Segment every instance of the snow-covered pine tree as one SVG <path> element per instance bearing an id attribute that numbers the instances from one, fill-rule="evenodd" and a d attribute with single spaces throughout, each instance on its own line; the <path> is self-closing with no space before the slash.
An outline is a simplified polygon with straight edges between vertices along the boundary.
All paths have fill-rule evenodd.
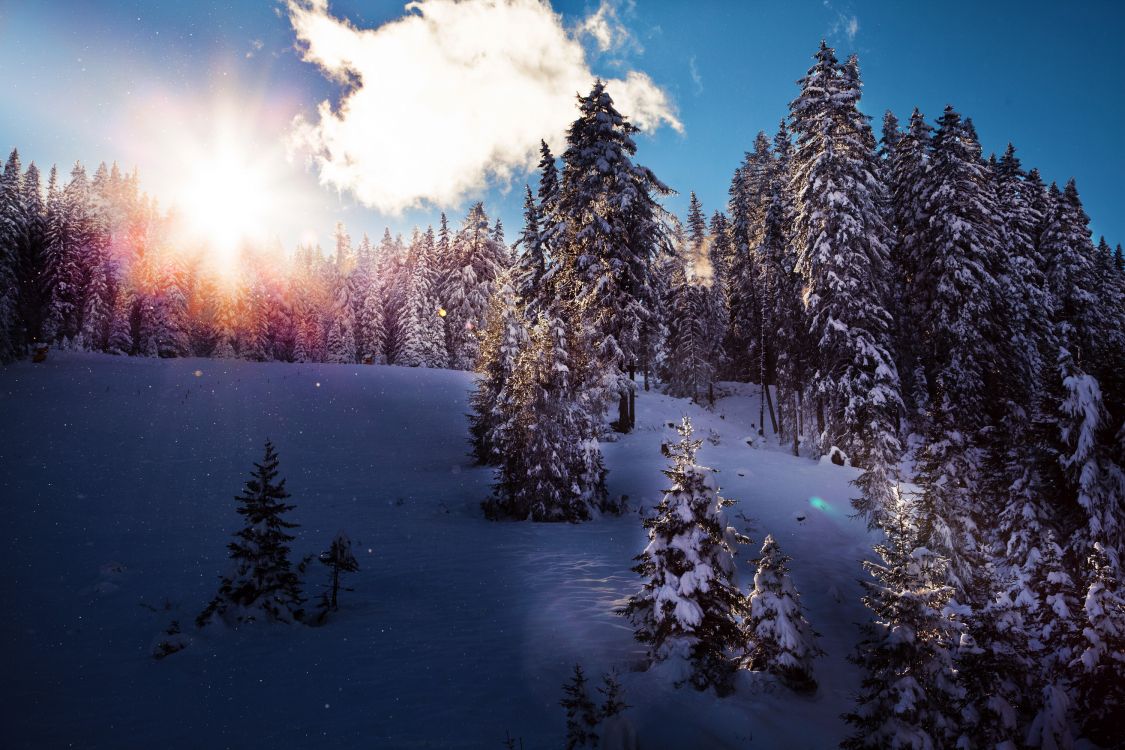
<path id="1" fill-rule="evenodd" d="M 354 343 L 354 337 L 345 322 L 339 318 L 330 322 L 327 346 L 327 362 L 337 364 L 352 364 L 355 360 L 353 351 Z"/>
<path id="2" fill-rule="evenodd" d="M 543 232 L 540 226 L 539 209 L 529 186 L 527 186 L 524 207 L 524 226 L 516 245 L 520 252 L 516 260 L 512 281 L 513 288 L 519 297 L 520 303 L 529 319 L 534 320 L 540 311 L 548 311 L 550 303 L 546 296 L 546 285 L 544 279 L 547 269 L 547 259 Z"/>
<path id="3" fill-rule="evenodd" d="M 708 290 L 701 285 L 690 280 L 682 264 L 676 263 L 671 272 L 668 328 L 662 372 L 665 391 L 671 396 L 691 398 L 698 402 L 708 393 L 714 379 L 715 351 L 708 327 Z"/>
<path id="4" fill-rule="evenodd" d="M 1068 505 L 1059 509 L 1077 523 L 1067 524 L 1071 533 L 1068 546 L 1079 560 L 1086 560 L 1093 552 L 1094 546 L 1100 543 L 1103 549 L 1115 551 L 1125 549 L 1125 469 L 1117 463 L 1121 448 L 1122 432 L 1109 422 L 1098 380 L 1078 367 L 1066 349 L 1061 349 L 1059 359 L 1058 372 L 1063 384 L 1064 397 L 1060 405 L 1059 425 L 1062 450 L 1059 459 L 1065 478 L 1064 501 Z M 1114 569 L 1121 575 L 1118 559 L 1113 559 Z"/>
<path id="5" fill-rule="evenodd" d="M 419 237 L 405 295 L 406 314 L 403 329 L 403 344 L 398 363 L 405 366 L 418 367 L 443 367 L 446 362 L 446 336 L 444 328 L 445 318 L 439 314 L 441 307 L 437 290 L 438 282 L 435 271 L 435 253 L 432 232 Z"/>
<path id="6" fill-rule="evenodd" d="M 295 537 L 287 532 L 297 525 L 284 519 L 284 515 L 295 507 L 284 502 L 291 496 L 285 489 L 285 479 L 277 481 L 279 460 L 272 442 L 266 440 L 263 462 L 257 463 L 241 494 L 235 498 L 239 504 L 237 511 L 245 520 L 246 526 L 234 534 L 235 538 L 228 546 L 235 569 L 232 574 L 222 577 L 218 594 L 197 618 L 196 625 L 202 628 L 217 616 L 232 624 L 256 621 L 260 619 L 282 622 L 300 620 L 303 616 L 300 581 L 289 560 L 289 544 Z"/>
<path id="7" fill-rule="evenodd" d="M 919 110 L 915 107 L 906 130 L 897 136 L 887 134 L 883 140 L 894 139 L 894 148 L 887 147 L 884 173 L 887 177 L 894 241 L 890 258 L 891 297 L 889 302 L 895 314 L 894 339 L 904 407 L 910 428 L 924 431 L 929 402 L 928 386 L 921 360 L 922 354 L 917 332 L 927 314 L 917 284 L 918 273 L 926 252 L 925 241 L 928 219 L 923 193 L 931 160 L 932 129 Z"/>
<path id="8" fill-rule="evenodd" d="M 1096 541 L 1086 563 L 1090 579 L 1083 606 L 1085 624 L 1082 631 L 1086 646 L 1071 667 L 1075 675 L 1076 702 L 1084 736 L 1104 747 L 1111 747 L 1120 740 L 1121 727 L 1125 724 L 1125 684 L 1120 677 L 1125 671 L 1125 598 L 1120 573 L 1119 549 L 1112 549 Z"/>
<path id="9" fill-rule="evenodd" d="M 369 312 L 366 306 L 366 296 L 372 283 L 371 275 L 374 258 L 374 250 L 365 232 L 355 253 L 355 264 L 347 278 L 348 298 L 352 308 L 352 319 L 354 323 L 355 349 L 357 360 L 361 362 L 371 354 L 368 338 L 371 330 L 371 323 L 368 317 Z"/>
<path id="10" fill-rule="evenodd" d="M 542 298 L 549 301 L 555 299 L 555 285 L 559 280 L 552 271 L 553 261 L 557 254 L 556 246 L 565 227 L 561 222 L 558 209 L 559 193 L 559 176 L 555 157 L 545 141 L 541 141 L 540 154 L 541 158 L 538 164 L 539 182 L 536 193 L 537 219 L 539 227 L 539 238 L 543 252 L 548 261 L 543 283 Z"/>
<path id="11" fill-rule="evenodd" d="M 569 341 L 566 327 L 558 317 L 549 318 L 542 314 L 529 333 L 529 341 L 518 358 L 504 393 L 497 400 L 497 412 L 491 439 L 493 455 L 500 459 L 493 497 L 483 504 L 487 517 L 521 520 L 574 522 L 589 519 L 592 510 L 606 506 L 605 472 L 587 404 L 576 395 L 570 374 Z"/>
<path id="12" fill-rule="evenodd" d="M 760 364 L 762 292 L 759 288 L 760 274 L 756 249 L 760 243 L 766 207 L 769 203 L 774 166 L 769 137 L 761 130 L 756 137 L 753 151 L 747 153 L 743 162 L 736 170 L 729 191 L 729 211 L 732 258 L 729 265 L 726 294 L 728 310 L 728 327 L 724 344 L 727 368 L 724 377 L 740 381 L 757 380 Z"/>
<path id="13" fill-rule="evenodd" d="M 113 310 L 106 350 L 109 354 L 126 355 L 133 353 L 133 341 L 131 321 L 135 302 L 131 295 L 125 290 L 121 290 L 116 296 L 115 305 Z"/>
<path id="14" fill-rule="evenodd" d="M 446 330 L 450 367 L 454 369 L 470 370 L 475 367 L 480 348 L 480 334 L 487 322 L 486 317 L 495 279 L 509 267 L 508 249 L 495 241 L 489 230 L 489 221 L 482 203 L 476 203 L 471 208 L 454 241 L 453 253 L 457 264 L 445 281 L 443 296 L 446 312 Z"/>
<path id="15" fill-rule="evenodd" d="M 665 493 L 654 517 L 644 519 L 650 541 L 633 569 L 645 580 L 642 587 L 619 612 L 634 622 L 636 639 L 648 646 L 651 663 L 674 659 L 685 662 L 687 671 L 682 678 L 701 690 L 714 687 L 719 694 L 729 693 L 739 659 L 743 656 L 744 640 L 739 625 L 747 603 L 734 582 L 734 545 L 749 541 L 724 524 L 723 509 L 732 503 L 718 495 L 712 469 L 698 465 L 695 458 L 702 441 L 692 439 L 692 422 L 684 416 L 678 431 L 682 439 L 676 444 L 666 444 L 661 448 L 672 464 L 663 472 L 673 484 Z"/>
<path id="16" fill-rule="evenodd" d="M 959 734 L 958 702 L 960 697 L 949 647 L 958 627 L 944 612 L 953 590 L 944 584 L 943 560 L 925 547 L 918 547 L 899 507 L 886 541 L 874 548 L 884 563 L 863 562 L 874 581 L 864 581 L 864 603 L 874 614 L 874 622 L 863 626 L 864 637 L 851 660 L 865 672 L 855 708 L 843 717 L 856 731 L 840 745 L 845 748 L 914 748 L 929 750 L 951 747 Z"/>
<path id="17" fill-rule="evenodd" d="M 95 259 L 94 265 L 89 269 L 89 284 L 86 300 L 81 333 L 85 348 L 94 351 L 103 351 L 107 349 L 109 336 L 112 325 L 116 293 L 118 284 L 115 278 L 114 261 L 107 257 Z"/>
<path id="18" fill-rule="evenodd" d="M 797 143 L 790 161 L 790 190 L 795 202 L 796 267 L 802 278 L 807 324 L 816 342 L 816 370 L 812 382 L 818 402 L 822 452 L 836 446 L 867 471 L 860 482 L 865 497 L 857 505 L 871 523 L 878 523 L 890 500 L 900 448 L 897 433 L 897 416 L 901 407 L 897 370 L 889 352 L 891 319 L 886 308 L 888 235 L 883 213 L 886 202 L 867 116 L 857 109 L 860 93 L 857 63 L 838 64 L 834 51 L 823 42 L 807 75 L 801 80 L 802 92 L 790 105 L 791 124 Z"/>
<path id="19" fill-rule="evenodd" d="M 478 369 L 480 375 L 470 399 L 470 434 L 474 457 L 478 463 L 497 465 L 500 461 L 499 446 L 513 448 L 506 431 L 512 428 L 517 406 L 512 400 L 515 396 L 513 379 L 518 359 L 529 340 L 524 314 L 517 295 L 504 274 L 497 282 L 498 288 L 492 299 L 488 325 L 482 338 Z M 498 436 L 494 434 L 498 429 L 505 433 Z"/>
<path id="20" fill-rule="evenodd" d="M 13 149 L 0 176 L 0 363 L 12 361 L 17 355 L 19 337 L 17 329 L 19 295 L 18 279 L 19 239 L 26 231 L 22 183 L 23 177 L 18 151 Z"/>
<path id="21" fill-rule="evenodd" d="M 323 621 L 327 616 L 328 611 L 338 611 L 338 593 L 340 589 L 340 574 L 359 571 L 359 565 L 351 549 L 351 539 L 341 530 L 333 539 L 328 550 L 318 555 L 318 560 L 331 571 L 330 579 L 321 598 L 319 620 Z"/>
<path id="22" fill-rule="evenodd" d="M 777 386 L 779 438 L 791 444 L 793 454 L 798 455 L 805 422 L 805 392 L 810 379 L 810 363 L 814 361 L 815 342 L 811 338 L 806 322 L 802 296 L 804 281 L 796 269 L 796 249 L 793 242 L 794 209 L 788 183 L 793 148 L 787 124 L 783 119 L 773 141 L 774 163 L 769 204 L 766 210 L 762 249 L 762 266 L 763 280 L 770 287 L 769 326 L 763 335 L 771 338 L 774 352 L 773 378 Z"/>
<path id="23" fill-rule="evenodd" d="M 1048 286 L 1056 303 L 1059 344 L 1066 347 L 1079 367 L 1090 370 L 1103 360 L 1103 326 L 1099 325 L 1101 315 L 1099 310 L 1093 247 L 1088 226 L 1089 220 L 1081 203 L 1073 178 L 1061 193 L 1052 184 L 1049 199 L 1053 206 L 1046 218 L 1040 242 L 1041 252 L 1046 262 Z"/>
<path id="24" fill-rule="evenodd" d="M 563 236 L 552 240 L 551 248 L 560 265 L 558 280 L 552 283 L 555 298 L 568 306 L 564 313 L 570 325 L 582 332 L 583 342 L 572 358 L 573 378 L 583 391 L 599 391 L 619 397 L 618 430 L 631 430 L 635 416 L 631 410 L 633 386 L 626 374 L 645 368 L 646 343 L 655 324 L 653 313 L 658 300 L 652 283 L 652 263 L 668 242 L 662 211 L 655 198 L 670 191 L 650 170 L 632 162 L 637 147 L 632 136 L 638 129 L 617 111 L 603 81 L 598 80 L 588 95 L 578 97 L 580 116 L 569 128 L 557 212 Z"/>
<path id="25" fill-rule="evenodd" d="M 24 175 L 22 189 L 23 230 L 18 240 L 16 273 L 18 288 L 18 313 L 20 322 L 16 344 L 25 348 L 41 343 L 46 343 L 45 332 L 48 322 L 50 300 L 54 290 L 54 269 L 49 251 L 46 212 L 38 168 L 32 162 Z"/>
<path id="26" fill-rule="evenodd" d="M 782 553 L 772 535 L 767 535 L 764 541 L 748 603 L 748 614 L 743 625 L 746 640 L 750 645 L 746 663 L 751 670 L 767 671 L 780 677 L 786 685 L 799 692 L 811 692 L 816 690 L 817 684 L 812 673 L 812 662 L 822 651 L 815 643 L 816 634 L 804 615 L 799 595 L 790 578 L 788 564 L 791 558 Z"/>
<path id="27" fill-rule="evenodd" d="M 1075 710 L 1071 686 L 1074 659 L 1081 653 L 1083 645 L 1077 619 L 1080 606 L 1077 587 L 1064 566 L 1064 555 L 1053 532 L 1047 530 L 1040 545 L 1040 557 L 1031 573 L 1028 588 L 1035 594 L 1036 603 L 1029 615 L 1030 646 L 1038 662 L 1029 710 L 1031 717 L 1025 742 L 1028 746 L 1038 748 L 1073 748 L 1076 736 L 1074 728 Z"/>
<path id="28" fill-rule="evenodd" d="M 1008 582 L 1003 571 L 990 564 L 982 574 L 992 577 L 990 588 L 995 593 L 992 599 L 978 606 L 967 616 L 954 655 L 960 692 L 960 728 L 959 747 L 1017 747 L 1024 734 L 1019 711 L 1029 701 L 1030 676 L 1035 666 L 1028 649 L 1028 635 L 1024 628 L 1024 609 L 1012 601 L 1006 590 Z"/>
<path id="29" fill-rule="evenodd" d="M 566 750 L 575 750 L 579 748 L 596 748 L 598 744 L 597 726 L 599 722 L 598 712 L 588 693 L 586 677 L 580 664 L 576 664 L 571 678 L 563 687 L 564 697 L 559 703 L 566 711 Z"/>

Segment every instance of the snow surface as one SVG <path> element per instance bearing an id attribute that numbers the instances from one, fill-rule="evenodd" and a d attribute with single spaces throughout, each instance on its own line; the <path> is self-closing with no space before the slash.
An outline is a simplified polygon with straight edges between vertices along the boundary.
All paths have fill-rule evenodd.
<path id="1" fill-rule="evenodd" d="M 670 686 L 661 670 L 637 672 L 644 651 L 614 608 L 641 585 L 629 568 L 647 542 L 637 512 L 578 525 L 487 522 L 478 508 L 490 485 L 490 470 L 472 466 L 467 454 L 468 373 L 375 366 L 267 364 L 195 359 L 164 360 L 55 353 L 44 364 L 18 363 L 0 369 L 0 501 L 3 511 L 1 652 L 4 747 L 197 747 L 328 744 L 386 748 L 500 748 L 507 731 L 529 750 L 560 746 L 565 722 L 558 700 L 575 661 L 582 663 L 594 686 L 611 667 L 620 670 L 629 719 L 643 748 L 835 747 L 860 676 L 844 659 L 859 638 L 855 624 L 868 619 L 857 580 L 873 539 L 848 512 L 856 470 L 789 456 L 770 436 L 756 448 L 746 445 L 758 415 L 757 387 L 726 384 L 713 412 L 654 392 L 638 394 L 636 432 L 604 446 L 610 492 L 650 511 L 666 485 L 659 447 L 686 413 L 704 442 L 699 461 L 717 468 L 721 493 L 738 500 L 729 517 L 753 542 L 739 551 L 742 590 L 752 582 L 754 555 L 769 532 L 792 558 L 792 576 L 826 656 L 813 663 L 820 690 L 811 697 L 796 696 L 765 675 L 742 674 L 736 694 L 724 699 Z M 212 596 L 227 565 L 226 546 L 239 523 L 234 500 L 268 437 L 275 442 L 292 499 L 296 557 L 325 551 L 338 529 L 350 534 L 361 571 L 346 577 L 339 610 L 325 627 L 266 625 L 197 631 L 191 622 Z M 158 662 L 150 650 L 174 618 L 191 645 Z M 306 576 L 307 595 L 328 573 L 315 563 Z"/>

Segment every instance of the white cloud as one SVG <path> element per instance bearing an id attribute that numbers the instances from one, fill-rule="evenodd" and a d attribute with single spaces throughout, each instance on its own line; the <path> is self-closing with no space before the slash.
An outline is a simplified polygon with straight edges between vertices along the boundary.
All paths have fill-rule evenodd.
<path id="1" fill-rule="evenodd" d="M 392 215 L 413 207 L 457 205 L 491 184 L 503 184 L 536 164 L 540 138 L 559 146 L 563 132 L 575 116 L 575 94 L 588 91 L 594 79 L 576 31 L 568 31 L 549 6 L 536 0 L 421 0 L 406 5 L 407 15 L 374 29 L 362 29 L 330 14 L 326 0 L 286 0 L 302 56 L 346 88 L 338 105 L 321 102 L 314 120 L 296 119 L 291 144 L 312 156 L 322 183 L 353 194 L 361 203 Z M 670 99 L 645 73 L 630 70 L 622 79 L 609 79 L 606 84 L 619 109 L 644 131 L 666 125 L 683 130 Z"/>
<path id="2" fill-rule="evenodd" d="M 854 41 L 856 35 L 859 29 L 859 25 L 858 18 L 854 15 L 848 18 L 844 28 L 849 41 Z"/>
<path id="3" fill-rule="evenodd" d="M 698 69 L 696 56 L 692 55 L 689 59 L 689 71 L 694 87 L 694 92 L 697 96 L 702 94 L 704 90 L 703 79 Z"/>
<path id="4" fill-rule="evenodd" d="M 621 20 L 618 8 L 623 7 L 623 15 L 632 15 L 634 8 L 634 0 L 627 0 L 623 5 L 617 0 L 602 0 L 596 12 L 584 19 L 576 28 L 578 35 L 590 37 L 595 41 L 600 52 L 623 51 L 638 53 L 643 52 L 643 47 Z"/>

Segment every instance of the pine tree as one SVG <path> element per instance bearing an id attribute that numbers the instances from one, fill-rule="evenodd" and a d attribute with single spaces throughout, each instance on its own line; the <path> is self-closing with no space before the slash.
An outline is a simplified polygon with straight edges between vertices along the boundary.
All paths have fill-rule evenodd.
<path id="1" fill-rule="evenodd" d="M 223 577 L 217 595 L 195 622 L 202 628 L 217 615 L 229 623 L 253 622 L 260 619 L 286 623 L 303 617 L 300 583 L 289 562 L 289 543 L 296 538 L 286 531 L 298 525 L 287 521 L 283 516 L 295 507 L 284 502 L 290 497 L 285 487 L 285 478 L 278 482 L 278 456 L 270 441 L 266 441 L 266 454 L 260 463 L 254 463 L 254 469 L 241 494 L 235 498 L 239 503 L 238 513 L 245 518 L 246 524 L 235 536 L 235 541 L 228 544 L 235 569 L 232 575 Z"/>
<path id="2" fill-rule="evenodd" d="M 631 707 L 624 702 L 622 689 L 616 673 L 612 671 L 603 675 L 603 684 L 596 689 L 603 695 L 603 701 L 599 711 L 599 719 L 604 720 L 616 716 Z"/>
<path id="3" fill-rule="evenodd" d="M 745 381 L 759 379 L 762 338 L 761 310 L 763 293 L 759 286 L 761 274 L 756 251 L 761 239 L 765 207 L 769 204 L 774 166 L 769 139 L 763 130 L 757 134 L 752 152 L 747 153 L 743 162 L 736 171 L 729 190 L 730 237 L 732 257 L 727 270 L 726 298 L 729 322 L 724 343 L 727 369 L 725 376 L 731 379 Z"/>
<path id="4" fill-rule="evenodd" d="M 707 393 L 714 379 L 714 367 L 717 343 L 710 334 L 708 323 L 709 304 L 708 290 L 701 285 L 690 282 L 682 265 L 677 263 L 671 274 L 668 331 L 665 360 L 662 367 L 666 393 L 673 396 L 688 397 L 700 402 L 701 395 Z"/>
<path id="5" fill-rule="evenodd" d="M 531 191 L 527 185 L 524 206 L 524 228 L 516 245 L 522 250 L 516 261 L 513 279 L 513 286 L 529 319 L 534 319 L 540 311 L 546 312 L 551 301 L 546 298 L 544 277 L 547 271 L 547 260 L 543 232 L 540 226 L 540 210 Z"/>
<path id="6" fill-rule="evenodd" d="M 22 215 L 23 231 L 17 242 L 17 252 L 18 314 L 21 322 L 18 343 L 24 347 L 45 343 L 51 301 L 55 283 L 55 271 L 49 251 L 46 208 L 41 190 L 40 175 L 36 165 L 32 162 L 24 175 L 22 189 Z"/>
<path id="7" fill-rule="evenodd" d="M 906 131 L 896 138 L 893 149 L 888 149 L 886 168 L 891 209 L 890 213 L 895 239 L 890 257 L 892 286 L 891 305 L 895 315 L 894 337 L 899 371 L 902 377 L 902 394 L 907 418 L 917 431 L 925 430 L 927 409 L 930 402 L 925 370 L 922 364 L 923 353 L 917 334 L 927 315 L 923 294 L 918 285 L 918 274 L 927 252 L 925 239 L 928 228 L 928 215 L 923 193 L 931 162 L 932 129 L 917 107 L 912 114 Z"/>
<path id="8" fill-rule="evenodd" d="M 318 560 L 331 570 L 330 581 L 320 603 L 321 612 L 318 618 L 322 621 L 326 619 L 328 611 L 338 611 L 338 593 L 340 589 L 340 574 L 359 571 L 359 565 L 352 551 L 350 538 L 341 530 L 334 538 L 328 550 L 318 555 Z"/>
<path id="9" fill-rule="evenodd" d="M 450 366 L 454 369 L 474 370 L 479 353 L 481 331 L 485 328 L 488 305 L 497 277 L 507 269 L 509 264 L 507 249 L 495 241 L 489 230 L 488 219 L 481 202 L 473 205 L 455 239 L 452 251 L 457 260 L 452 273 L 446 280 L 443 295 L 447 312 L 446 324 L 447 344 Z"/>
<path id="10" fill-rule="evenodd" d="M 237 511 L 245 520 L 247 525 L 234 535 L 237 539 L 228 545 L 235 572 L 222 578 L 218 594 L 197 619 L 197 625 L 202 628 L 217 615 L 231 623 L 251 622 L 261 619 L 283 622 L 302 619 L 300 582 L 289 561 L 289 544 L 295 537 L 286 531 L 297 526 L 282 517 L 296 506 L 283 502 L 291 496 L 285 489 L 285 479 L 277 483 L 279 460 L 272 443 L 266 440 L 263 462 L 255 464 L 255 469 L 240 495 L 235 498 L 239 503 Z"/>
<path id="11" fill-rule="evenodd" d="M 353 351 L 354 341 L 354 336 L 350 335 L 350 331 L 344 320 L 335 320 L 329 329 L 327 359 L 328 363 L 341 364 L 352 364 L 355 360 Z"/>
<path id="12" fill-rule="evenodd" d="M 565 235 L 551 241 L 560 265 L 558 281 L 551 284 L 556 299 L 566 301 L 568 322 L 583 333 L 583 342 L 573 361 L 575 379 L 586 389 L 606 391 L 619 397 L 618 429 L 628 433 L 634 421 L 631 396 L 634 388 L 626 374 L 645 367 L 646 341 L 655 324 L 652 313 L 657 303 L 652 277 L 652 262 L 668 241 L 661 209 L 654 198 L 670 191 L 650 170 L 633 163 L 635 127 L 616 110 L 603 82 L 598 80 L 588 96 L 579 97 L 580 116 L 568 129 L 562 182 L 558 197 L 557 214 Z"/>
<path id="13" fill-rule="evenodd" d="M 478 463 L 495 465 L 500 461 L 501 451 L 516 447 L 512 442 L 508 431 L 514 426 L 510 420 L 514 416 L 515 372 L 517 362 L 529 339 L 523 312 L 513 289 L 505 276 L 498 280 L 499 287 L 493 297 L 488 326 L 482 339 L 478 370 L 481 375 L 471 396 L 470 433 L 474 456 Z"/>
<path id="14" fill-rule="evenodd" d="M 1037 594 L 1037 603 L 1030 616 L 1031 643 L 1038 656 L 1039 666 L 1031 708 L 1032 719 L 1028 728 L 1026 744 L 1032 747 L 1057 748 L 1073 748 L 1075 739 L 1073 724 L 1075 709 L 1071 693 L 1072 663 L 1082 647 L 1076 621 L 1079 604 L 1075 582 L 1064 567 L 1063 552 L 1057 543 L 1054 534 L 1049 531 L 1043 537 L 1040 560 L 1029 583 L 1030 588 Z"/>
<path id="15" fill-rule="evenodd" d="M 812 379 L 822 420 L 821 451 L 837 446 L 868 473 L 860 483 L 866 497 L 859 505 L 871 524 L 878 523 L 890 500 L 898 456 L 897 417 L 901 404 L 897 371 L 889 352 L 891 321 L 886 306 L 888 232 L 882 212 L 886 202 L 867 117 L 857 109 L 860 92 L 855 61 L 839 66 L 833 50 L 822 43 L 813 66 L 801 81 L 802 93 L 790 106 L 792 128 L 798 140 L 791 160 L 790 189 L 795 199 L 795 226 L 796 266 L 804 282 L 803 296 L 809 328 L 816 341 L 817 367 Z"/>
<path id="16" fill-rule="evenodd" d="M 944 584 L 943 560 L 925 547 L 915 547 L 903 518 L 898 518 L 896 527 L 888 531 L 888 541 L 874 548 L 884 563 L 864 562 L 864 567 L 876 580 L 862 582 L 867 593 L 862 600 L 875 616 L 874 622 L 863 626 L 864 638 L 851 660 L 865 671 L 856 707 L 843 718 L 857 730 L 840 745 L 845 748 L 913 748 L 931 750 L 952 746 L 958 732 L 957 702 L 960 698 L 948 645 L 957 627 L 942 611 L 954 592 Z"/>
<path id="17" fill-rule="evenodd" d="M 440 314 L 441 308 L 437 292 L 437 279 L 434 270 L 435 259 L 432 233 L 419 238 L 414 266 L 411 271 L 405 295 L 406 315 L 403 331 L 403 344 L 398 364 L 415 367 L 443 367 L 446 362 L 444 319 Z"/>
<path id="18" fill-rule="evenodd" d="M 661 448 L 672 464 L 664 473 L 672 483 L 658 507 L 656 516 L 644 520 L 650 540 L 634 569 L 645 581 L 642 587 L 619 612 L 634 622 L 636 639 L 649 647 L 649 659 L 654 663 L 673 658 L 690 662 L 690 681 L 698 690 L 714 687 L 719 694 L 729 693 L 743 641 L 738 622 L 746 606 L 734 582 L 734 545 L 748 541 L 724 525 L 722 510 L 732 502 L 719 497 L 712 475 L 714 470 L 696 464 L 696 455 L 702 441 L 692 440 L 692 423 L 685 416 L 679 428 L 680 443 Z"/>
<path id="19" fill-rule="evenodd" d="M 569 342 L 566 330 L 560 319 L 541 316 L 529 333 L 529 342 L 518 357 L 505 393 L 499 398 L 491 439 L 492 455 L 500 457 L 493 497 L 483 504 L 488 517 L 521 520 L 574 522 L 589 519 L 592 510 L 606 507 L 605 473 L 588 405 L 576 396 L 570 376 Z"/>
<path id="20" fill-rule="evenodd" d="M 1091 579 L 1084 602 L 1085 625 L 1082 630 L 1085 648 L 1072 666 L 1076 674 L 1075 683 L 1079 711 L 1085 736 L 1100 745 L 1109 747 L 1120 738 L 1120 730 L 1125 717 L 1125 688 L 1120 677 L 1125 667 L 1125 598 L 1119 574 L 1119 549 L 1111 548 L 1097 542 L 1087 560 L 1087 569 L 1091 571 Z"/>
<path id="21" fill-rule="evenodd" d="M 585 675 L 580 665 L 576 663 L 572 678 L 563 686 L 564 697 L 559 704 L 566 709 L 566 750 L 574 750 L 578 748 L 596 748 L 598 744 L 597 726 L 599 719 L 598 712 L 587 692 Z"/>
<path id="22" fill-rule="evenodd" d="M 770 672 L 777 675 L 791 688 L 800 692 L 815 692 L 817 685 L 812 675 L 812 660 L 823 653 L 815 644 L 815 633 L 803 613 L 798 592 L 792 583 L 787 565 L 791 558 L 783 554 L 772 536 L 768 534 L 764 541 L 748 603 L 749 613 L 744 625 L 746 641 L 751 644 L 747 659 L 749 669 Z"/>
<path id="23" fill-rule="evenodd" d="M 26 232 L 23 195 L 23 176 L 18 151 L 13 149 L 0 176 L 0 363 L 12 361 L 17 355 L 19 334 L 17 328 L 18 300 L 18 240 Z"/>

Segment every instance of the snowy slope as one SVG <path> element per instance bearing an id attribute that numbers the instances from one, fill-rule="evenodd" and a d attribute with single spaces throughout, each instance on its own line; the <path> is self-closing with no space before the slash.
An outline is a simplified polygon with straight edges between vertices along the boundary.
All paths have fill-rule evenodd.
<path id="1" fill-rule="evenodd" d="M 388 367 L 264 364 L 208 360 L 159 360 L 53 353 L 49 362 L 0 367 L 0 497 L 4 518 L 0 660 L 7 676 L 0 691 L 6 747 L 246 747 L 270 741 L 286 747 L 324 741 L 343 747 L 500 747 L 507 730 L 531 749 L 559 747 L 563 731 L 560 688 L 575 660 L 593 675 L 617 667 L 643 748 L 829 747 L 838 742 L 858 675 L 845 661 L 866 612 L 859 602 L 860 559 L 869 555 L 870 537 L 847 513 L 854 470 L 789 456 L 777 446 L 748 447 L 758 402 L 745 392 L 721 400 L 713 413 L 656 393 L 640 394 L 637 432 L 605 446 L 611 493 L 629 495 L 633 507 L 656 502 L 664 485 L 659 443 L 675 436 L 668 424 L 689 413 L 703 438 L 713 432 L 720 444 L 704 443 L 702 461 L 718 468 L 723 494 L 737 499 L 754 544 L 743 550 L 743 588 L 751 579 L 748 562 L 769 532 L 793 558 L 793 575 L 827 655 L 815 665 L 821 691 L 805 699 L 748 674 L 730 699 L 669 688 L 661 674 L 630 671 L 641 655 L 627 624 L 611 610 L 639 585 L 629 567 L 645 541 L 637 513 L 576 526 L 486 522 L 477 509 L 491 482 L 488 470 L 471 466 L 464 452 L 469 374 Z M 233 501 L 268 436 L 276 443 L 295 509 L 297 555 L 320 552 L 339 528 L 351 534 L 361 566 L 337 618 L 325 628 L 266 626 L 198 633 L 189 623 L 214 592 L 238 518 Z M 194 639 L 189 648 L 160 662 L 149 657 L 154 637 L 176 617 Z"/>

